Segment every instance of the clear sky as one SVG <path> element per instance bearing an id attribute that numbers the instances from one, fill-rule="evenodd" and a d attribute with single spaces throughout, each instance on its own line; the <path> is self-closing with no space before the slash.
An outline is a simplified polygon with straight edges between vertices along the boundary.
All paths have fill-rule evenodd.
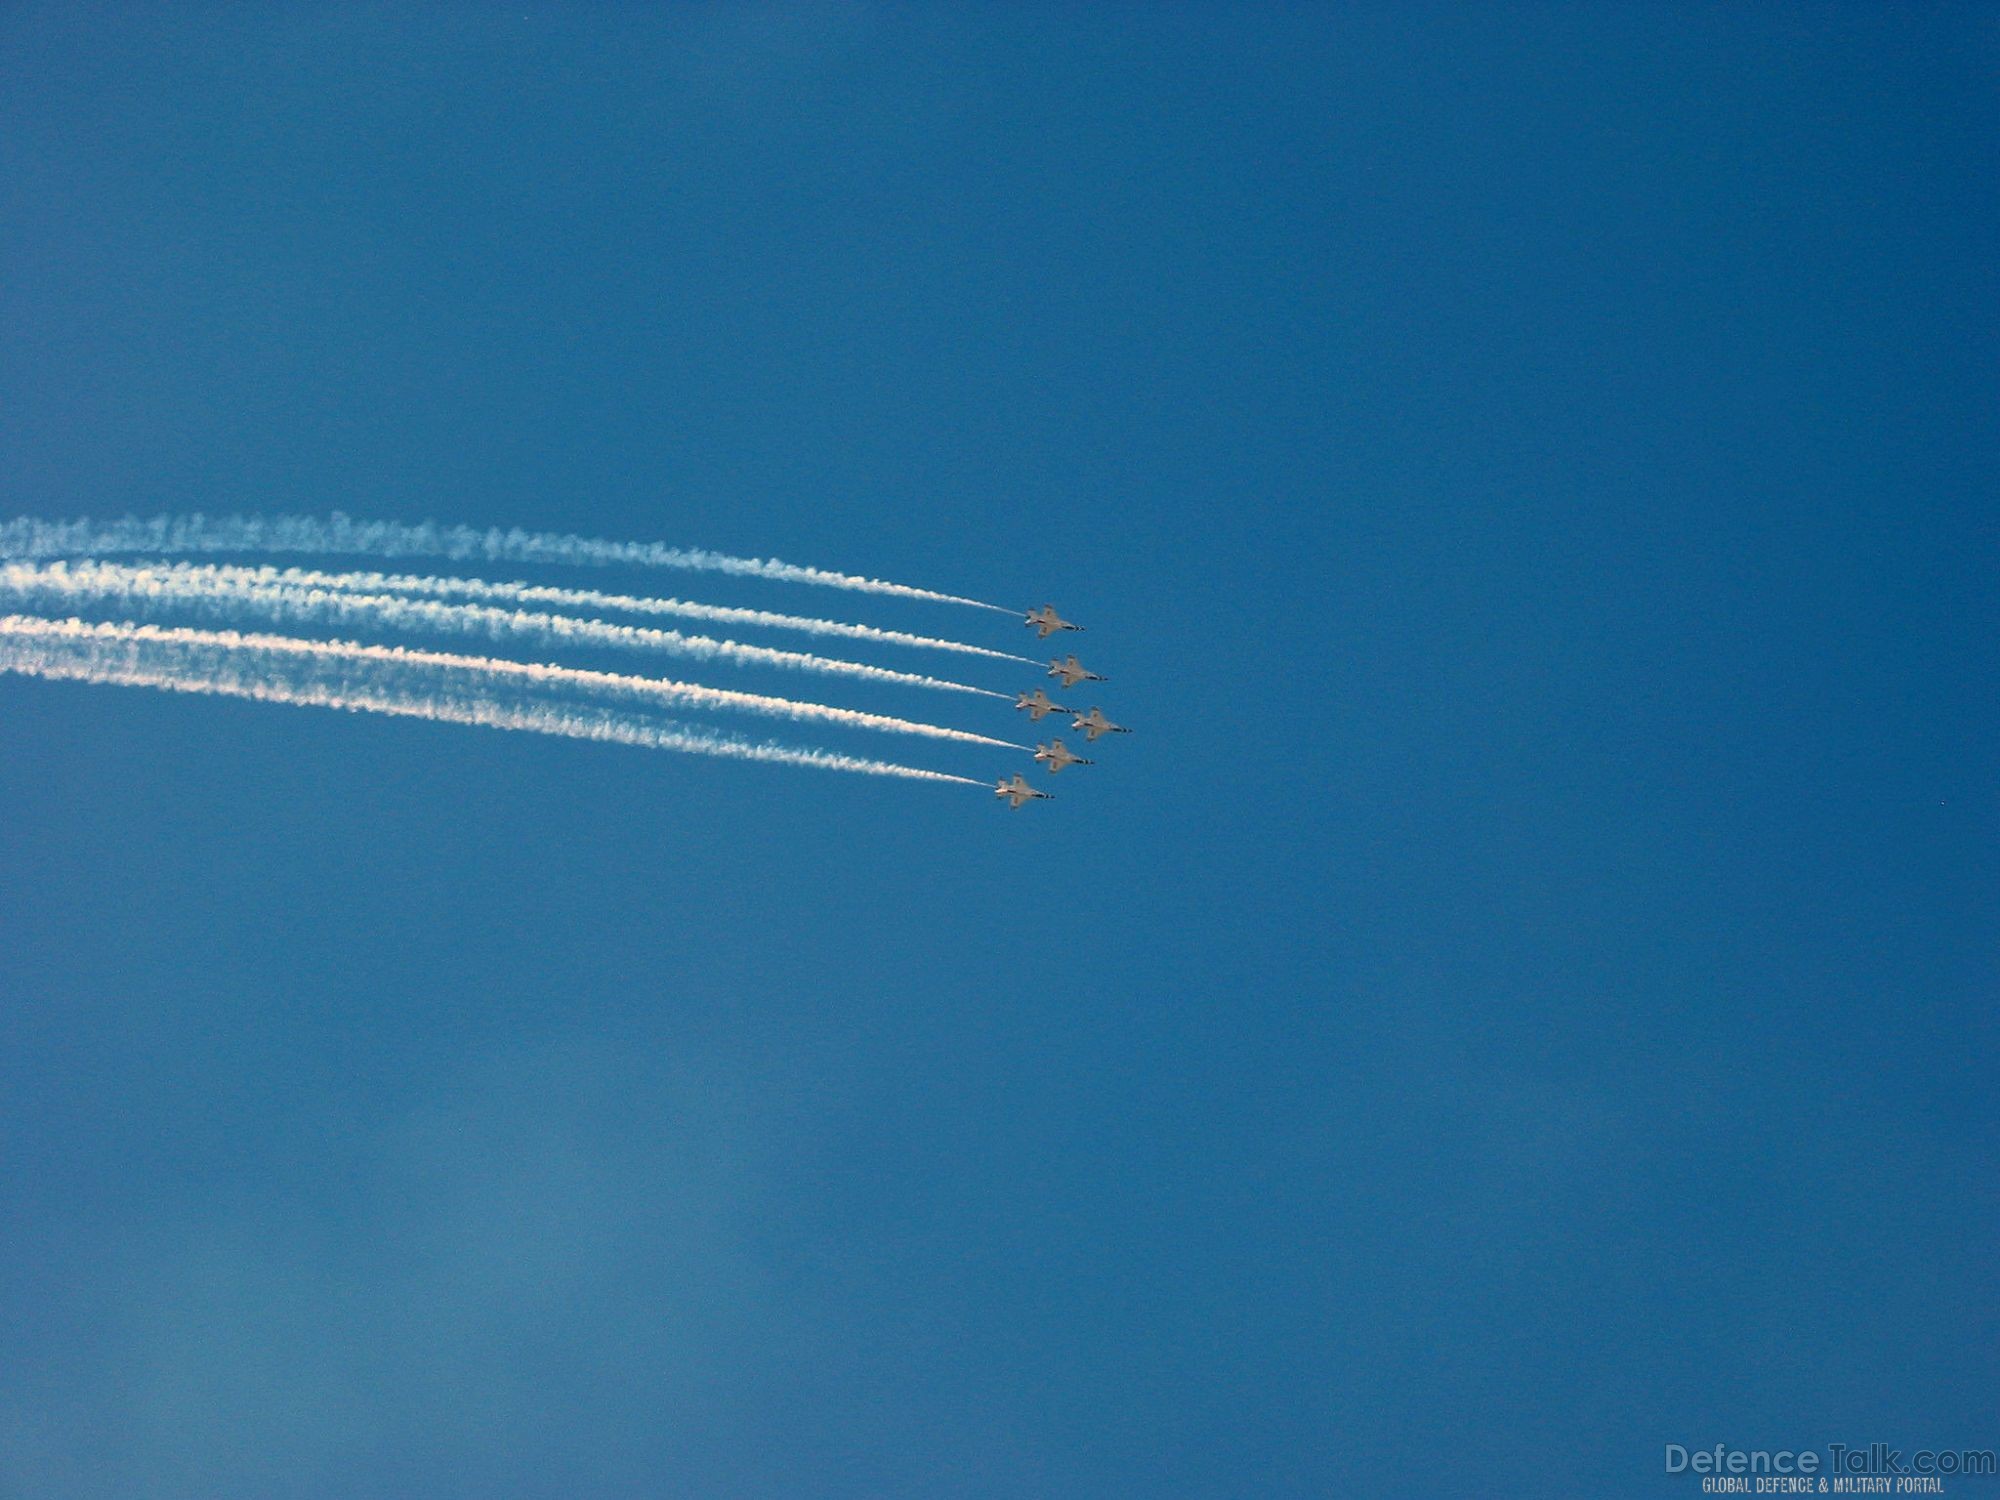
<path id="1" fill-rule="evenodd" d="M 770 555 L 1075 615 L 1122 737 L 1019 815 L 974 792 L 345 715 L 0 678 L 0 1495 L 28 1497 L 1165 1496 L 1691 1494 L 1663 1446 L 1997 1445 L 1996 1141 L 1996 156 L 2000 31 L 1991 8 L 1918 5 L 1002 6 L 96 5 L 67 0 L 0 10 L 0 516 L 314 512 L 528 527 Z M 672 591 L 1019 645 L 1001 615 L 682 575 Z M 949 747 L 908 757 L 987 778 L 1015 762 Z M 537 571 L 551 581 L 659 588 L 658 576 Z M 953 722 L 1010 734 L 1005 707 L 973 702 Z M 908 712 L 908 693 L 857 687 L 853 704 Z"/>

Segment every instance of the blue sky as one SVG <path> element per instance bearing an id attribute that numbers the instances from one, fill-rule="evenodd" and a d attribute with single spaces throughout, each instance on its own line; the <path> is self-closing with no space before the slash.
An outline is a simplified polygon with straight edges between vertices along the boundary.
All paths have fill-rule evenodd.
<path id="1" fill-rule="evenodd" d="M 1664 1444 L 1994 1446 L 1995 901 L 1995 22 L 1978 7 L 567 7 L 12 5 L 0 18 L 0 502 L 7 516 L 299 511 L 528 527 L 764 554 L 1076 615 L 1109 712 L 1140 730 L 1018 817 L 974 793 L 342 715 L 0 679 L 0 1223 L 0 1491 L 30 1496 L 1669 1494 Z M 680 593 L 1017 645 L 1018 625 L 952 608 L 675 576 Z M 926 763 L 988 776 L 1014 764 L 956 750 Z M 951 710 L 967 728 L 1014 729 L 998 704 Z M 908 694 L 858 687 L 841 701 L 902 713 Z"/>

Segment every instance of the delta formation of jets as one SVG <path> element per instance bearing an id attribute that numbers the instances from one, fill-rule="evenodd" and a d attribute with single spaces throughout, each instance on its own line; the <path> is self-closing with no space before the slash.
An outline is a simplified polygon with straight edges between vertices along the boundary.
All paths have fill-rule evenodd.
<path id="1" fill-rule="evenodd" d="M 1094 744 L 1103 735 L 1130 733 L 1128 729 L 1109 720 L 1097 706 L 1081 714 L 1052 700 L 1045 688 L 1018 695 L 1015 708 L 1037 723 L 1052 713 L 1072 716 L 1072 726 Z M 1059 736 L 1037 746 L 1033 757 L 1053 775 L 1072 765 L 1091 765 L 1095 762 L 1072 751 Z M 1085 668 L 1074 653 L 1051 660 L 1046 676 L 1058 680 L 1066 691 L 1083 682 L 1105 682 L 1106 678 Z M 994 794 L 1017 810 L 1031 800 L 1051 800 L 1052 794 L 1038 790 L 1018 773 L 995 784 Z M 1062 619 L 1053 605 L 1045 605 L 1026 614 L 1024 624 L 1044 640 L 1059 631 L 1079 631 L 1084 628 Z"/>

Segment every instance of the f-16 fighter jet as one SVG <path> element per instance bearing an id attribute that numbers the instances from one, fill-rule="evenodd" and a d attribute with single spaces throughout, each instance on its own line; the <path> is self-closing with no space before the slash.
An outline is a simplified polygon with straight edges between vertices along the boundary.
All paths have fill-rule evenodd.
<path id="1" fill-rule="evenodd" d="M 1065 659 L 1053 659 L 1046 675 L 1060 679 L 1066 688 L 1074 687 L 1080 681 L 1107 681 L 1103 676 L 1091 672 L 1082 666 L 1077 657 L 1073 653 Z"/>
<path id="2" fill-rule="evenodd" d="M 1088 714 L 1076 717 L 1073 722 L 1073 728 L 1083 731 L 1088 739 L 1093 742 L 1106 732 L 1127 733 L 1131 731 L 1108 720 L 1097 707 L 1093 707 Z"/>
<path id="3" fill-rule="evenodd" d="M 1052 794 L 1041 792 L 1029 785 L 1023 776 L 1017 774 L 1009 780 L 1003 780 L 997 783 L 994 790 L 996 796 L 1008 800 L 1013 808 L 1017 810 L 1029 800 L 1052 800 Z"/>
<path id="4" fill-rule="evenodd" d="M 1044 690 L 1038 689 L 1033 693 L 1022 693 L 1017 698 L 1015 709 L 1029 712 L 1032 720 L 1038 721 L 1051 712 L 1070 713 L 1075 712 L 1051 701 Z"/>
<path id="5" fill-rule="evenodd" d="M 1062 620 L 1052 603 L 1025 615 L 1024 624 L 1037 630 L 1039 636 L 1044 639 L 1058 631 L 1080 631 L 1084 627 Z"/>
<path id="6" fill-rule="evenodd" d="M 1034 757 L 1037 761 L 1047 764 L 1051 773 L 1058 773 L 1067 766 L 1079 764 L 1084 765 L 1095 764 L 1091 760 L 1078 756 L 1071 752 L 1059 737 L 1047 745 L 1037 745 Z"/>

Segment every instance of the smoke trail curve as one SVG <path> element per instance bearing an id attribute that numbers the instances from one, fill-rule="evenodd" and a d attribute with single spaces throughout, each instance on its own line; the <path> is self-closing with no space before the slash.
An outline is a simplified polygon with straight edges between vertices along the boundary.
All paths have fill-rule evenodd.
<path id="1" fill-rule="evenodd" d="M 0 523 L 0 557 L 25 559 L 114 554 L 293 553 L 312 555 L 359 555 L 387 559 L 423 556 L 512 562 L 684 569 L 754 577 L 953 604 L 1006 613 L 1014 611 L 971 598 L 828 570 L 653 543 L 620 542 L 563 534 L 419 523 L 359 521 L 336 511 L 324 520 L 313 517 L 188 516 L 61 522 L 24 518 Z"/>
<path id="2" fill-rule="evenodd" d="M 898 732 L 1005 749 L 1027 750 L 1027 746 L 973 732 L 898 717 L 802 701 L 655 678 L 422 649 L 223 630 L 215 631 L 122 622 L 105 628 L 111 636 L 160 642 L 193 649 L 254 650 L 315 661 L 426 670 L 451 675 L 456 682 L 485 678 L 495 686 L 514 685 L 582 692 L 673 707 L 728 710 L 840 727 Z"/>
<path id="3" fill-rule="evenodd" d="M 52 602 L 104 601 L 132 611 L 174 605 L 224 617 L 249 612 L 273 622 L 340 628 L 368 626 L 472 635 L 492 640 L 527 639 L 543 645 L 645 650 L 745 665 L 768 666 L 1003 699 L 1009 695 L 950 680 L 807 653 L 780 650 L 679 632 L 530 611 L 278 584 L 266 586 L 173 566 L 85 563 L 0 563 L 0 592 L 40 607 Z"/>
<path id="4" fill-rule="evenodd" d="M 503 704 L 488 699 L 402 690 L 392 681 L 354 685 L 282 680 L 257 673 L 260 645 L 205 645 L 175 641 L 155 627 L 0 615 L 0 670 L 42 678 L 147 687 L 184 693 L 374 713 L 779 764 L 984 787 L 979 780 L 884 761 L 701 734 L 604 711 Z"/>
<path id="5" fill-rule="evenodd" d="M 598 610 L 693 619 L 718 624 L 749 626 L 967 654 L 1039 667 L 1037 659 L 956 640 L 827 619 L 745 608 L 710 605 L 678 599 L 469 578 L 360 571 L 331 572 L 306 568 L 177 563 L 160 565 L 157 571 L 178 579 L 210 579 L 232 584 L 313 588 L 363 593 L 402 593 L 515 606 L 544 605 L 571 610 Z"/>

